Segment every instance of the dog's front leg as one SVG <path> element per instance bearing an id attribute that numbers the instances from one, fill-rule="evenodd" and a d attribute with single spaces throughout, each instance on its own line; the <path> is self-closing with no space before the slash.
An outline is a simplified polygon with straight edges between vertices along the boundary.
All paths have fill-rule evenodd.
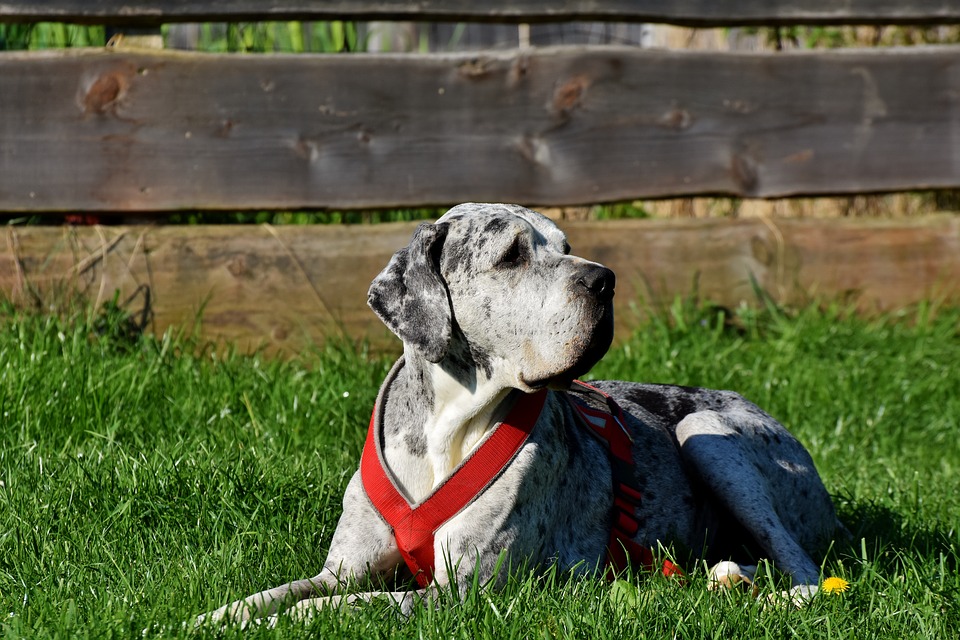
<path id="1" fill-rule="evenodd" d="M 324 575 L 325 571 L 313 578 L 295 581 L 251 595 L 243 599 L 235 601 L 216 610 L 199 616 L 196 621 L 197 626 L 213 623 L 244 622 L 255 619 L 276 614 L 283 609 L 321 590 L 329 578 Z M 335 586 L 335 580 L 330 586 Z"/>
<path id="2" fill-rule="evenodd" d="M 198 617 L 197 625 L 221 622 L 243 622 L 277 614 L 305 599 L 323 600 L 336 595 L 347 585 L 365 581 L 369 578 L 389 573 L 403 563 L 391 530 L 376 513 L 363 490 L 359 472 L 354 475 L 344 495 L 343 512 L 333 537 L 323 570 L 312 578 L 293 581 L 274 588 L 259 592 Z"/>
<path id="3" fill-rule="evenodd" d="M 436 594 L 436 588 L 432 585 L 426 588 L 414 591 L 402 591 L 396 592 L 378 591 L 350 594 L 343 594 L 325 597 L 304 599 L 298 602 L 285 613 L 292 618 L 298 620 L 307 620 L 320 610 L 342 607 L 346 607 L 359 603 L 367 603 L 378 601 L 394 607 L 400 613 L 405 616 L 410 615 L 417 604 L 425 601 L 429 603 Z"/>

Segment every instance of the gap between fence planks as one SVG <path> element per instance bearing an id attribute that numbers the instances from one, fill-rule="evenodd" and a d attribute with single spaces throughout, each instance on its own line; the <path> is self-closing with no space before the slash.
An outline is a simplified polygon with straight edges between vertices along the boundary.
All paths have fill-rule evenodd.
<path id="1" fill-rule="evenodd" d="M 749 24 L 872 24 L 951 23 L 960 19 L 960 7 L 952 0 L 808 0 L 799 3 L 794 0 L 687 0 L 683 2 L 665 2 L 661 0 L 587 0 L 556 2 L 537 0 L 421 0 L 417 2 L 406 0 L 233 0 L 229 3 L 213 0 L 200 1 L 142 0 L 132 4 L 127 0 L 6 0 L 0 4 L 0 21 L 60 21 L 86 23 L 121 23 L 135 25 L 151 25 L 174 22 L 206 22 L 285 20 L 380 20 L 542 22 L 585 20 L 660 22 L 697 26 L 731 26 Z"/>
<path id="2" fill-rule="evenodd" d="M 417 223 L 375 225 L 311 226 L 6 227 L 0 250 L 0 294 L 19 305 L 48 311 L 78 297 L 96 308 L 119 292 L 121 302 L 132 296 L 128 311 L 138 313 L 145 297 L 133 295 L 143 286 L 149 288 L 154 331 L 160 333 L 172 327 L 190 331 L 198 325 L 202 340 L 231 342 L 244 352 L 262 347 L 270 354 L 294 355 L 333 336 L 369 340 L 376 346 L 397 345 L 366 305 L 368 283 L 385 265 L 394 251 L 407 243 Z M 635 220 L 561 223 L 576 253 L 611 266 L 618 274 L 616 309 L 619 336 L 635 328 L 647 310 L 669 305 L 676 296 L 694 296 L 731 308 L 757 302 L 753 281 L 780 303 L 798 305 L 817 300 L 854 304 L 865 312 L 889 311 L 925 301 L 960 303 L 960 217 L 941 215 L 897 220 L 853 219 Z"/>
<path id="3" fill-rule="evenodd" d="M 552 205 L 700 194 L 771 197 L 960 187 L 960 92 L 960 46 L 770 54 L 654 51 L 623 47 L 566 47 L 484 54 L 254 56 L 96 50 L 0 54 L 0 211 L 138 211 L 401 207 L 493 200 Z"/>

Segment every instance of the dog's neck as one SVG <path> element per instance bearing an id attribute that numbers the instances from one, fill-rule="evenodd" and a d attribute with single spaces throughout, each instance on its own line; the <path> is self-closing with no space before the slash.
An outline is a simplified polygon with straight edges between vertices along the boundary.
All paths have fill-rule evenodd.
<path id="1" fill-rule="evenodd" d="M 428 454 L 434 473 L 434 484 L 438 484 L 451 473 L 488 433 L 495 426 L 497 410 L 510 392 L 509 388 L 479 376 L 472 387 L 467 387 L 442 367 L 432 366 L 431 370 L 434 395 L 434 407 L 425 424 Z"/>
<path id="2" fill-rule="evenodd" d="M 469 376 L 464 376 L 463 362 L 455 363 L 457 376 L 453 374 L 450 362 L 435 364 L 409 349 L 405 355 L 405 363 L 394 384 L 419 389 L 423 392 L 414 395 L 417 405 L 404 408 L 410 422 L 396 427 L 403 432 L 403 442 L 386 442 L 386 455 L 395 477 L 412 500 L 420 501 L 448 477 L 502 418 L 503 410 L 501 406 L 512 389 L 507 385 L 490 379 L 481 368 L 474 368 Z M 411 455 L 409 441 L 420 440 L 422 455 Z M 405 458 L 402 464 L 392 464 L 390 459 Z M 385 423 L 385 432 L 395 431 Z"/>

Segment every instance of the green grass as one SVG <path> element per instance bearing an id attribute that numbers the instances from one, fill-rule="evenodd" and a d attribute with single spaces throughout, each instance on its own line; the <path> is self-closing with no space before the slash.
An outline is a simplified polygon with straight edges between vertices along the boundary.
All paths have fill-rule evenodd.
<path id="1" fill-rule="evenodd" d="M 129 339 L 116 317 L 96 322 L 1 312 L 0 323 L 0 638 L 124 638 L 189 636 L 180 623 L 236 597 L 318 571 L 339 513 L 341 493 L 356 466 L 373 398 L 391 360 L 349 347 L 317 349 L 290 363 L 224 352 L 173 337 Z M 837 543 L 826 560 L 826 573 L 850 580 L 849 593 L 820 597 L 804 611 L 769 607 L 743 593 L 707 595 L 702 567 L 690 567 L 687 585 L 641 576 L 613 587 L 605 581 L 519 575 L 502 592 L 471 591 L 461 602 L 448 594 L 442 606 L 402 619 L 380 605 L 322 615 L 306 626 L 283 621 L 277 630 L 256 629 L 253 637 L 602 638 L 808 637 L 813 638 L 956 638 L 960 632 L 960 533 L 960 310 L 920 311 L 868 322 L 835 310 L 789 313 L 743 310 L 734 315 L 678 304 L 610 353 L 593 375 L 730 388 L 745 393 L 787 424 L 811 450 L 854 541 Z M 774 591 L 777 579 L 763 573 L 759 585 L 765 594 Z"/>

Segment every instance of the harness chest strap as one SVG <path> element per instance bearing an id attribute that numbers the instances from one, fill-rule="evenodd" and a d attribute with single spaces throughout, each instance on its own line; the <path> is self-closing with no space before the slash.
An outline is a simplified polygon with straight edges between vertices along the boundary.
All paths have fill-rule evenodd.
<path id="1" fill-rule="evenodd" d="M 392 528 L 401 555 L 420 586 L 425 587 L 432 581 L 435 567 L 434 534 L 442 525 L 475 499 L 497 477 L 526 441 L 543 407 L 547 392 L 543 390 L 535 394 L 520 396 L 507 417 L 438 488 L 417 505 L 411 506 L 394 484 L 386 469 L 377 425 L 378 407 L 374 408 L 361 460 L 361 477 L 365 492 L 381 516 Z M 610 411 L 599 411 L 567 394 L 572 406 L 594 435 L 604 442 L 611 455 L 614 494 L 613 519 L 606 563 L 608 576 L 613 576 L 630 566 L 650 570 L 655 570 L 655 560 L 650 549 L 634 542 L 632 538 L 640 528 L 634 513 L 642 498 L 634 477 L 631 440 L 623 424 L 622 410 L 610 396 L 577 380 L 573 386 L 583 392 L 603 399 Z M 665 576 L 682 574 L 681 570 L 666 559 L 660 569 Z"/>
<path id="2" fill-rule="evenodd" d="M 500 473 L 526 441 L 543 408 L 547 392 L 544 390 L 529 396 L 521 396 L 515 403 L 508 416 L 494 430 L 448 478 L 418 505 L 411 506 L 397 488 L 386 471 L 377 426 L 377 407 L 373 412 L 361 461 L 361 477 L 365 491 L 382 518 L 391 526 L 401 555 L 420 586 L 425 587 L 432 581 L 435 567 L 434 548 L 434 532 L 477 497 Z"/>

